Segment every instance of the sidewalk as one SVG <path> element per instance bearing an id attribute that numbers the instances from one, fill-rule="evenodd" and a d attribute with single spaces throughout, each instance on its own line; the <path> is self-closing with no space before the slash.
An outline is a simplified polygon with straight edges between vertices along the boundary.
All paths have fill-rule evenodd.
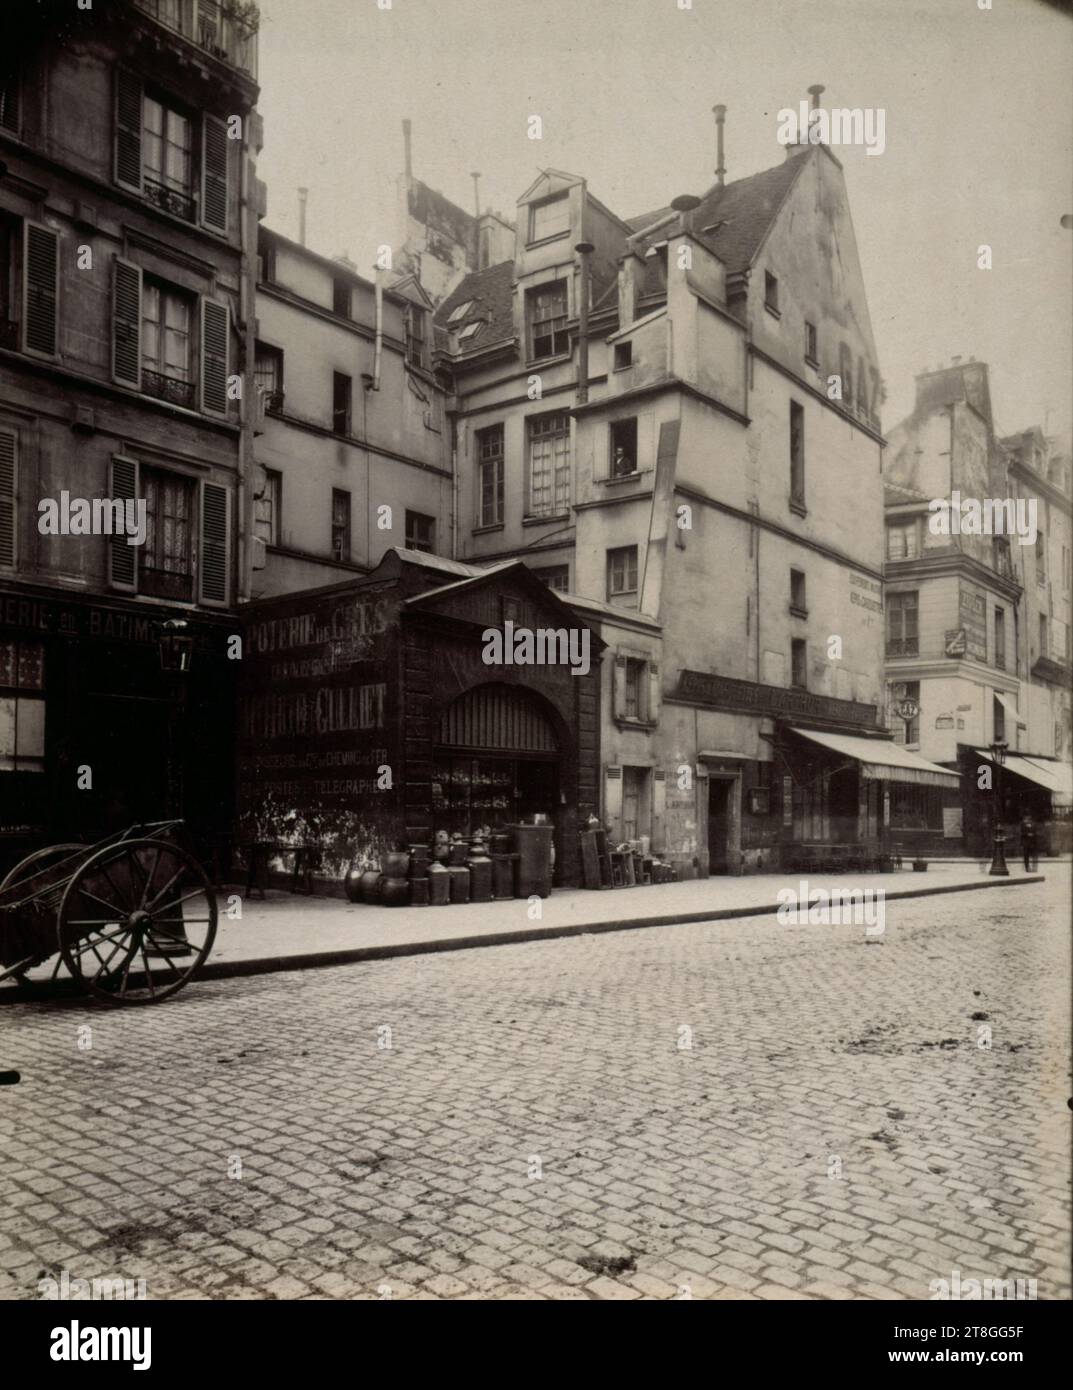
<path id="1" fill-rule="evenodd" d="M 1027 875 L 1012 866 L 1010 878 L 989 878 L 986 863 L 933 863 L 925 874 L 907 869 L 887 874 L 843 875 L 754 875 L 600 891 L 565 889 L 540 902 L 540 919 L 530 920 L 530 903 L 522 899 L 443 907 L 384 908 L 332 898 L 310 898 L 269 889 L 266 899 L 242 899 L 242 921 L 228 920 L 226 910 L 229 889 L 220 894 L 220 920 L 215 946 L 201 978 L 221 978 L 574 935 L 772 914 L 772 927 L 780 890 L 807 882 L 809 889 L 883 890 L 887 900 L 1044 881 L 1042 874 Z"/>

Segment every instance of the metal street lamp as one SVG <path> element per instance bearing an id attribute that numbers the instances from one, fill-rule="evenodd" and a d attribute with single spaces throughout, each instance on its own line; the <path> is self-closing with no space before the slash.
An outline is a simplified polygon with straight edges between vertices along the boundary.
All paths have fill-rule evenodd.
<path id="1" fill-rule="evenodd" d="M 1002 770 L 1004 766 L 1008 749 L 1008 742 L 997 740 L 988 748 L 996 770 L 995 788 L 993 787 L 994 805 L 993 853 L 989 874 L 993 876 L 1009 876 L 1009 870 L 1006 863 L 1004 846 L 1006 837 L 1002 817 Z"/>

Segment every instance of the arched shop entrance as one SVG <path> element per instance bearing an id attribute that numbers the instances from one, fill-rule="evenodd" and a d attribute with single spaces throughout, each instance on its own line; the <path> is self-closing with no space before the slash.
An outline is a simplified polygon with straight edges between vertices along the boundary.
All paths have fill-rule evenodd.
<path id="1" fill-rule="evenodd" d="M 432 805 L 434 828 L 470 834 L 480 827 L 500 828 L 543 813 L 558 832 L 560 798 L 560 748 L 554 727 L 543 707 L 543 699 L 522 687 L 495 683 L 477 686 L 455 699 L 441 714 L 433 756 Z"/>

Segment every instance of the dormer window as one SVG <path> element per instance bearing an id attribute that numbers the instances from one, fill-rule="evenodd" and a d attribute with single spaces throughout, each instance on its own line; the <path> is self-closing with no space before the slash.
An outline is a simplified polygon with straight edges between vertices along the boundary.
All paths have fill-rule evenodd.
<path id="1" fill-rule="evenodd" d="M 550 285 L 530 291 L 527 296 L 527 304 L 529 327 L 529 355 L 531 361 L 565 354 L 569 349 L 569 335 L 567 329 L 567 287 L 565 281 L 559 281 Z"/>
<path id="2" fill-rule="evenodd" d="M 777 316 L 779 312 L 779 293 L 777 277 L 765 270 L 765 294 L 764 301 L 766 309 Z"/>
<path id="3" fill-rule="evenodd" d="M 426 353 L 426 310 L 418 305 L 408 304 L 406 319 L 406 361 L 415 366 L 422 367 L 427 366 Z"/>
<path id="4" fill-rule="evenodd" d="M 458 335 L 460 342 L 472 341 L 484 326 L 482 321 L 478 320 L 464 326 L 461 330 Z"/>
<path id="5" fill-rule="evenodd" d="M 535 204 L 530 207 L 530 242 L 537 242 L 567 233 L 570 227 L 569 200 L 567 194 Z"/>
<path id="6" fill-rule="evenodd" d="M 473 300 L 468 300 L 457 306 L 450 314 L 447 321 L 451 325 L 459 323 L 466 318 L 473 304 Z"/>

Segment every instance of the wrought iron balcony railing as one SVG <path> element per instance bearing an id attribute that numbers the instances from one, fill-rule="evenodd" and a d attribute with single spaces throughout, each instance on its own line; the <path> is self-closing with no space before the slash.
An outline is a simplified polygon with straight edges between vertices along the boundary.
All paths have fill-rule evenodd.
<path id="1" fill-rule="evenodd" d="M 257 40 L 260 18 L 258 7 L 252 0 L 132 0 L 136 7 L 172 31 L 179 34 L 220 60 L 257 79 Z"/>
<path id="2" fill-rule="evenodd" d="M 139 564 L 138 587 L 140 593 L 148 596 L 186 602 L 192 601 L 194 592 L 193 574 L 173 571 Z"/>
<path id="3" fill-rule="evenodd" d="M 143 179 L 145 200 L 160 209 L 194 224 L 197 219 L 195 198 L 147 176 Z"/>
<path id="4" fill-rule="evenodd" d="M 886 656 L 891 657 L 915 657 L 919 655 L 919 638 L 888 638 L 886 645 Z"/>
<path id="5" fill-rule="evenodd" d="M 191 409 L 195 408 L 195 388 L 193 383 L 142 368 L 142 389 L 143 393 L 179 406 Z"/>

